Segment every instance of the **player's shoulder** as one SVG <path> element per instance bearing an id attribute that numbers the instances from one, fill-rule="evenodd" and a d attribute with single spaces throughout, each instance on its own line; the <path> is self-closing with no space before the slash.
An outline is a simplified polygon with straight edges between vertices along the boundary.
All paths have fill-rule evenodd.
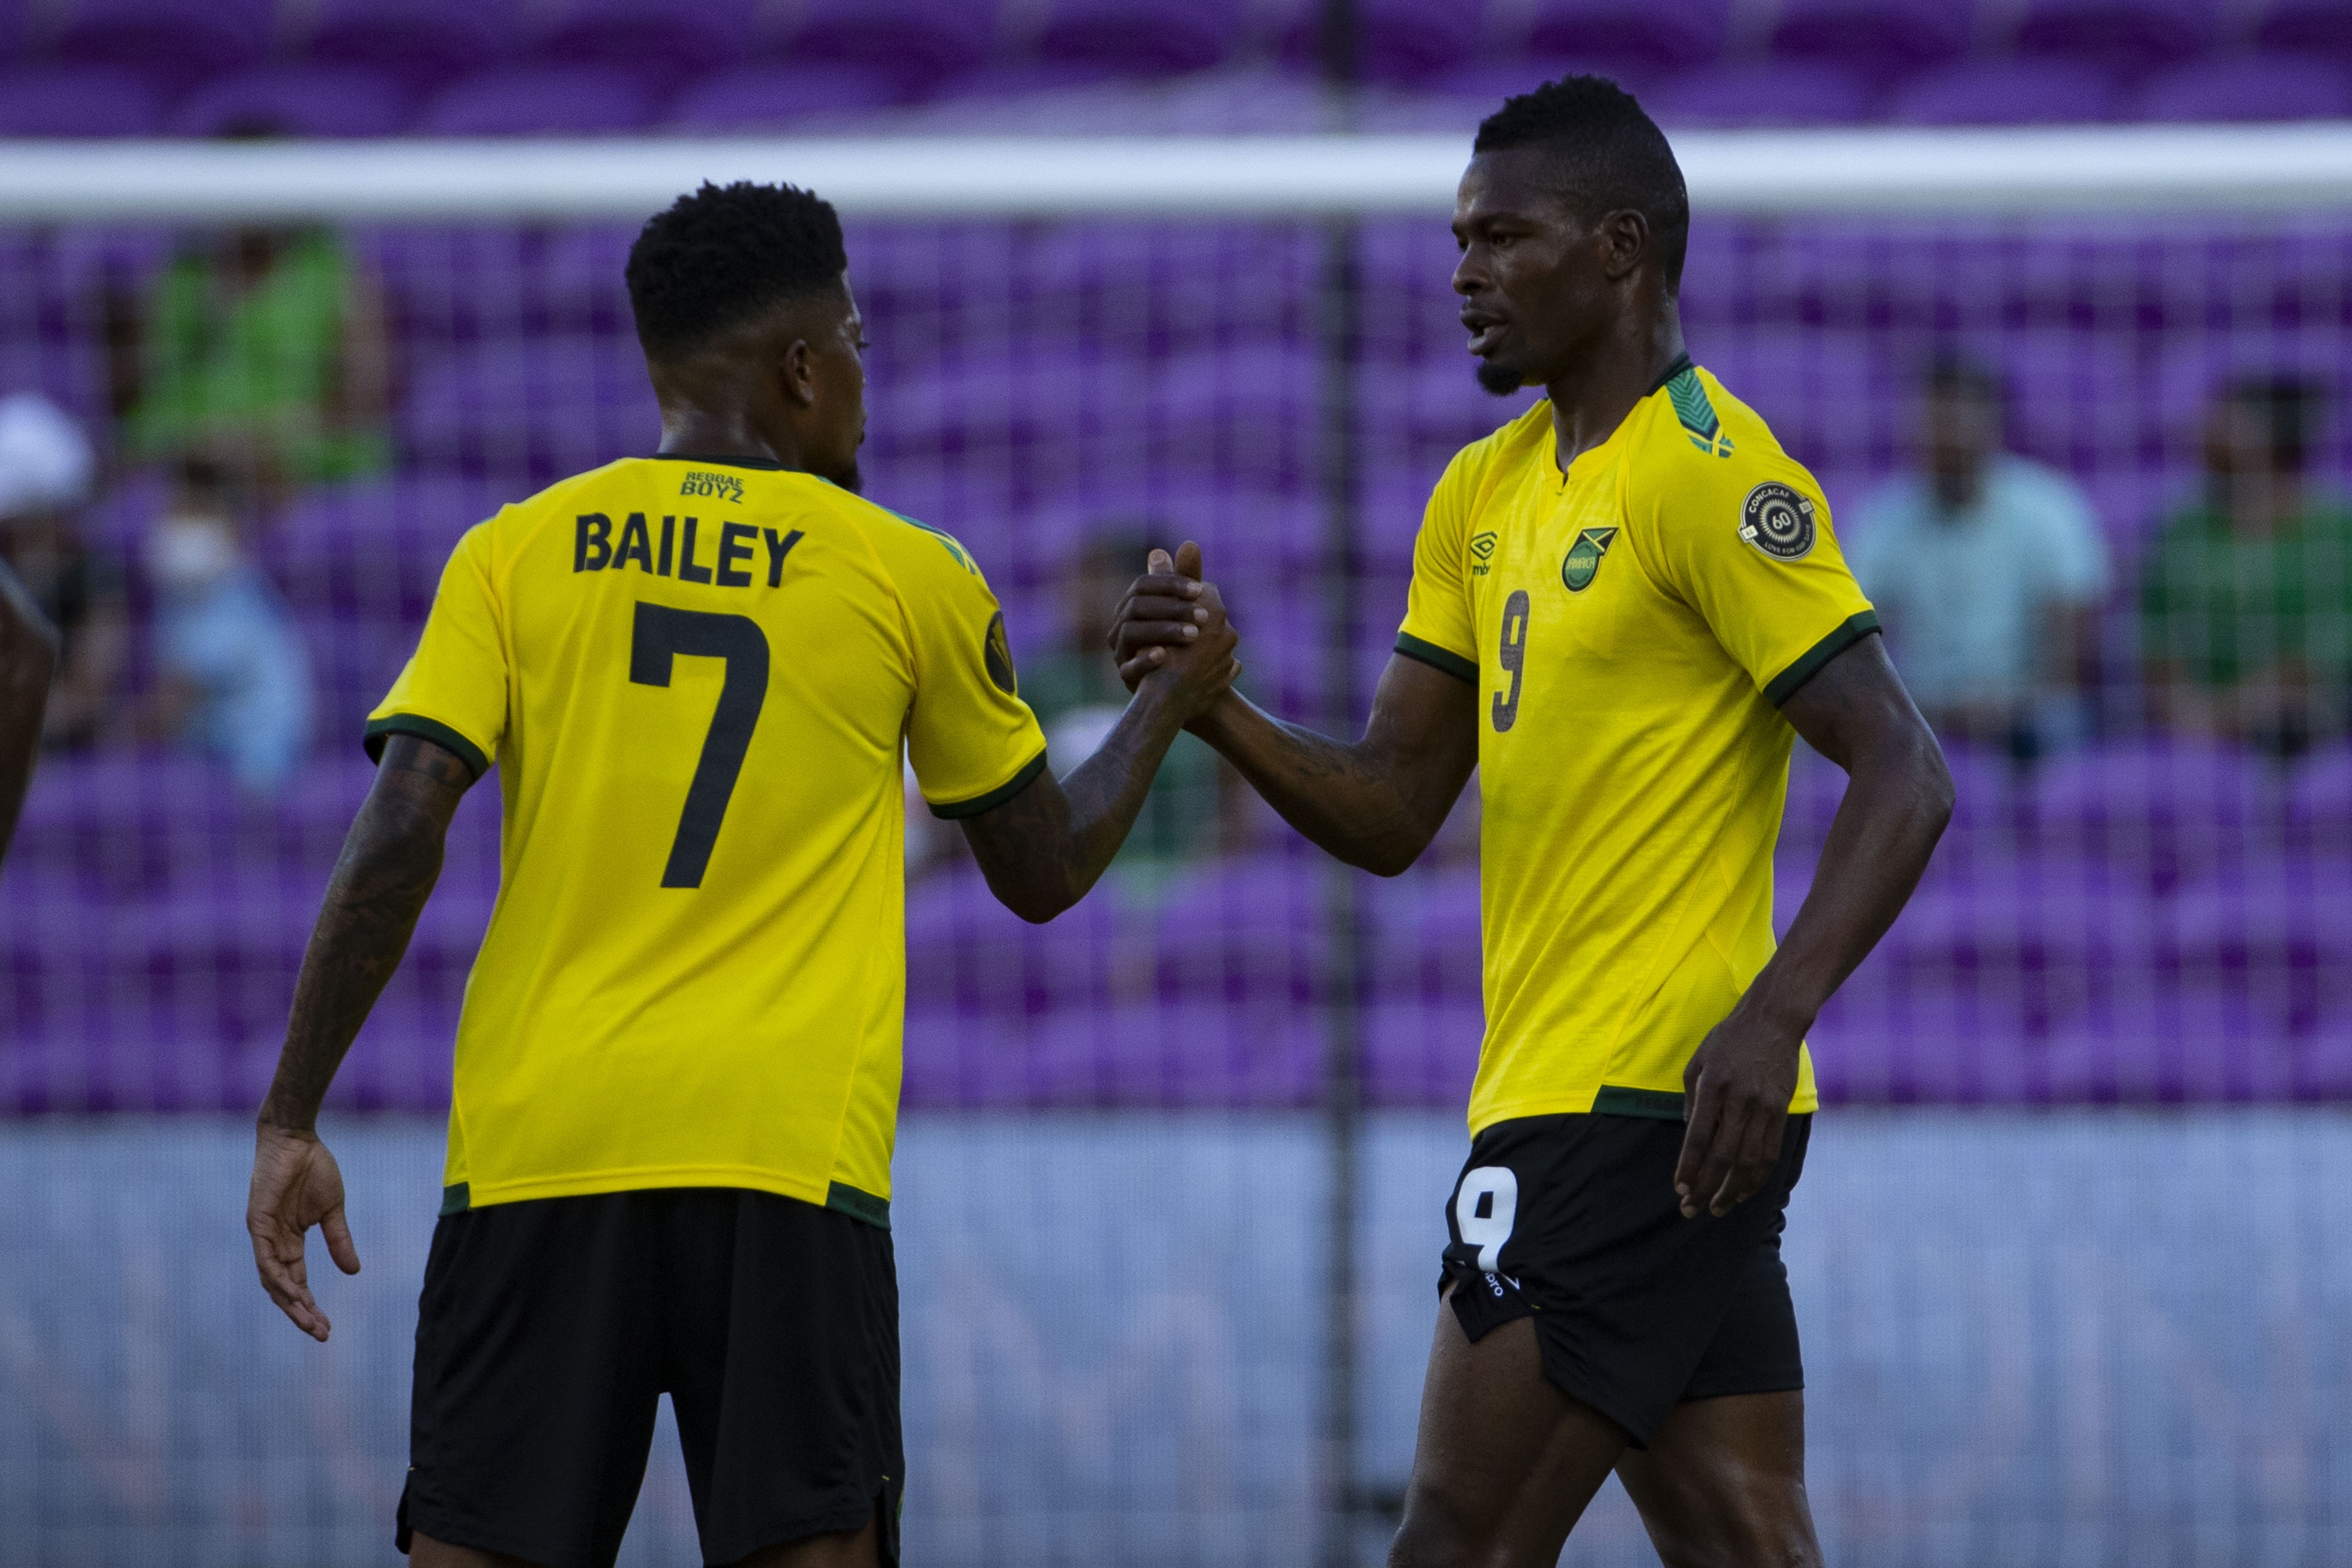
<path id="1" fill-rule="evenodd" d="M 832 498 L 841 517 L 862 533 L 879 562 L 895 579 L 908 578 L 982 580 L 979 565 L 965 546 L 946 529 L 836 486 L 837 495 Z"/>
<path id="2" fill-rule="evenodd" d="M 1628 509 L 1640 516 L 1654 513 L 1664 522 L 1697 514 L 1712 517 L 1728 507 L 1801 505 L 1809 512 L 1825 506 L 1817 480 L 1782 447 L 1765 419 L 1707 371 L 1685 360 L 1677 364 L 1633 416 L 1642 422 L 1627 476 Z"/>

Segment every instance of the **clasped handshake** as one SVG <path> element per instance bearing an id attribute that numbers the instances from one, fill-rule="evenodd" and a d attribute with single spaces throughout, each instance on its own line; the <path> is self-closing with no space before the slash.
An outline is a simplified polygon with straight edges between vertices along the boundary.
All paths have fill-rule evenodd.
<path id="1" fill-rule="evenodd" d="M 1149 679 L 1168 683 L 1171 698 L 1186 723 L 1202 716 L 1229 690 L 1243 668 L 1234 654 L 1239 637 L 1229 623 L 1218 588 L 1203 580 L 1201 547 L 1188 540 L 1171 556 L 1164 549 L 1150 550 L 1145 573 L 1135 580 L 1118 611 L 1108 640 L 1125 685 L 1134 693 Z"/>

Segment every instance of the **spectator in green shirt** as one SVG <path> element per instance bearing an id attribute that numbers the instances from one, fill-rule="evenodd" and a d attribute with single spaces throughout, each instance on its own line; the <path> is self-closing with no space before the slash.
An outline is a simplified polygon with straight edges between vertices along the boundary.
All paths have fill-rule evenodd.
<path id="1" fill-rule="evenodd" d="M 1019 660 L 1019 691 L 1045 727 L 1050 757 L 1062 759 L 1088 756 L 1118 718 L 1129 700 L 1107 643 L 1114 615 L 1131 581 L 1142 571 L 1152 544 L 1140 530 L 1091 539 L 1080 552 L 1066 584 L 1066 633 L 1059 647 Z M 1218 853 L 1227 835 L 1228 808 L 1222 762 L 1196 736 L 1180 734 L 1155 779 L 1142 811 L 1110 871 L 1129 891 L 1150 895 L 1189 861 Z"/>
<path id="2" fill-rule="evenodd" d="M 389 466 L 385 338 L 378 294 L 336 236 L 325 231 L 248 227 L 181 254 L 161 272 L 138 308 L 117 302 L 109 319 L 113 391 L 126 452 L 134 458 L 173 463 L 194 458 L 224 472 L 265 507 L 303 485 L 375 475 Z"/>
<path id="3" fill-rule="evenodd" d="M 2166 523 L 2144 565 L 2140 590 L 2142 650 L 2157 720 L 2175 732 L 2242 741 L 2277 756 L 2292 756 L 2346 733 L 2352 710 L 2352 509 L 2307 480 L 2307 456 L 2323 398 L 2310 382 L 2283 376 L 2238 383 L 2215 402 L 2204 433 L 2205 494 Z"/>

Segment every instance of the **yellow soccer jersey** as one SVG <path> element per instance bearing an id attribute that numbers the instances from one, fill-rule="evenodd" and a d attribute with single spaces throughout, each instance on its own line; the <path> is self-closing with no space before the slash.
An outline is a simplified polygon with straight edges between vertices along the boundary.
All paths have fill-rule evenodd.
<path id="1" fill-rule="evenodd" d="M 1824 662 L 1877 624 L 1838 549 L 1818 487 L 1754 413 L 1685 358 L 1606 441 L 1559 472 L 1549 402 L 1458 455 L 1435 489 L 1418 540 L 1409 605 L 1397 650 L 1478 685 L 1486 1034 L 1470 1107 L 1472 1132 L 1515 1116 L 1596 1111 L 1680 1118 L 1684 1068 L 1773 953 L 1773 862 L 1793 732 L 1775 706 Z M 1810 1056 L 1802 1060 L 1793 1111 L 1817 1104 Z"/>
<path id="2" fill-rule="evenodd" d="M 972 815 L 1012 797 L 1045 768 L 1045 740 L 1016 685 L 996 600 L 960 545 L 814 476 L 738 459 L 627 459 L 563 482 L 472 528 L 452 554 L 418 650 L 366 727 L 372 755 L 389 733 L 417 734 L 455 750 L 479 774 L 499 762 L 504 810 L 501 886 L 458 1023 L 444 1208 L 618 1190 L 712 1185 L 775 1192 L 886 1224 L 901 1065 L 904 977 L 902 747 L 938 815 Z"/>

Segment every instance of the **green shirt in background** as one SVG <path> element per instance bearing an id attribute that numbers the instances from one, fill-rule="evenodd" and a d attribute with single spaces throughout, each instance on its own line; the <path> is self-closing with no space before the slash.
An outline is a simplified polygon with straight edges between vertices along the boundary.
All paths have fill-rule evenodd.
<path id="1" fill-rule="evenodd" d="M 301 482 L 347 479 L 380 473 L 390 465 L 390 440 L 382 429 L 331 429 L 325 406 L 353 290 L 354 268 L 338 239 L 324 232 L 310 232 L 291 240 L 264 279 L 239 297 L 225 297 L 213 258 L 199 252 L 180 256 L 163 270 L 150 295 L 145 326 L 146 382 L 144 393 L 125 422 L 125 440 L 132 454 L 150 460 L 252 443 L 274 450 L 287 477 Z"/>
<path id="2" fill-rule="evenodd" d="M 2299 519 L 2265 537 L 2247 537 L 2233 531 L 2224 512 L 2206 505 L 2178 513 L 2162 529 L 2142 568 L 2140 596 L 2143 656 L 2177 664 L 2194 681 L 2210 688 L 2230 688 L 2286 659 L 2301 663 L 2315 685 L 2339 688 L 2352 682 L 2352 510 L 2332 503 L 2311 506 Z"/>
<path id="3" fill-rule="evenodd" d="M 1149 895 L 1188 862 L 1214 855 L 1219 848 L 1220 806 L 1217 754 L 1190 733 L 1181 733 L 1170 748 L 1134 827 L 1113 863 L 1112 872 L 1134 892 Z M 1129 699 L 1108 655 L 1058 653 L 1023 662 L 1018 688 L 1044 727 L 1057 772 L 1084 759 Z"/>

